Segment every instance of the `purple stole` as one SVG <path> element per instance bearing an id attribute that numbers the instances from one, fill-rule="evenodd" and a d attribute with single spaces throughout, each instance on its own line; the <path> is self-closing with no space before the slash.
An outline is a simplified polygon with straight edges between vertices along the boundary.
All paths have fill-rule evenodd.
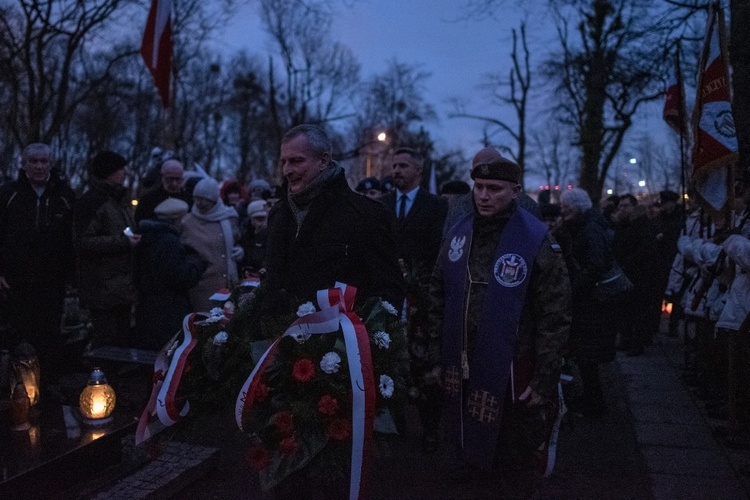
<path id="1" fill-rule="evenodd" d="M 443 413 L 444 429 L 449 439 L 458 441 L 468 461 L 482 467 L 491 467 L 494 458 L 511 370 L 516 348 L 518 328 L 534 259 L 548 230 L 547 226 L 521 207 L 516 207 L 500 236 L 492 263 L 493 269 L 486 291 L 470 366 L 468 384 L 463 384 L 462 355 L 468 288 L 468 264 L 473 228 L 473 214 L 466 216 L 450 229 L 444 241 L 445 249 L 442 262 L 445 302 L 442 342 L 442 361 L 444 376 L 444 398 Z"/>

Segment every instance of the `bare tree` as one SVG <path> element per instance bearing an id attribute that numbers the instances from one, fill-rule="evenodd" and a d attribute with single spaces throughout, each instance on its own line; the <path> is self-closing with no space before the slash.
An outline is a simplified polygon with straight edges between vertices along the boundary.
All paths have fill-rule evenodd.
<path id="1" fill-rule="evenodd" d="M 71 118 L 76 110 L 108 77 L 112 66 L 121 59 L 136 54 L 131 50 L 125 49 L 121 52 L 111 53 L 105 65 L 91 65 L 93 41 L 116 20 L 115 10 L 135 2 L 126 0 L 66 0 L 43 2 L 32 0 L 19 0 L 12 2 L 8 0 L 0 4 L 0 82 L 4 106 L 4 128 L 12 135 L 15 148 L 33 141 L 51 142 L 59 133 L 64 123 Z"/>
<path id="2" fill-rule="evenodd" d="M 557 29 L 561 50 L 549 58 L 546 64 L 547 76 L 557 89 L 560 103 L 558 108 L 565 123 L 575 130 L 576 142 L 582 151 L 579 185 L 590 193 L 592 199 L 598 200 L 609 169 L 618 152 L 640 106 L 662 96 L 666 46 L 659 31 L 651 21 L 648 5 L 636 0 L 577 0 L 572 2 L 574 10 L 563 9 L 557 10 L 558 18 Z M 570 32 L 573 24 L 575 37 Z"/>
<path id="3" fill-rule="evenodd" d="M 512 157 L 518 163 L 522 170 L 521 182 L 523 186 L 526 157 L 527 135 L 526 129 L 527 123 L 527 106 L 531 85 L 530 53 L 527 42 L 525 23 L 522 22 L 518 30 L 512 29 L 512 49 L 511 56 L 512 64 L 507 81 L 499 75 L 486 75 L 487 82 L 482 86 L 491 94 L 494 103 L 502 105 L 511 105 L 515 112 L 517 122 L 515 127 L 503 120 L 494 117 L 460 112 L 456 112 L 448 115 L 453 118 L 458 117 L 476 119 L 495 126 L 512 137 L 517 147 L 516 151 L 509 150 Z M 519 37 L 520 39 L 520 49 L 523 53 L 519 53 Z M 485 144 L 490 145 L 486 139 Z M 508 89 L 506 94 L 506 84 Z"/>
<path id="4" fill-rule="evenodd" d="M 560 189 L 564 189 L 570 179 L 577 174 L 578 156 L 571 146 L 570 138 L 559 128 L 554 127 L 533 133 L 533 141 L 536 153 L 534 162 L 530 162 L 527 166 L 529 172 L 537 173 L 543 177 L 553 196 L 555 201 L 559 200 Z M 555 191 L 555 186 L 561 187 Z"/>

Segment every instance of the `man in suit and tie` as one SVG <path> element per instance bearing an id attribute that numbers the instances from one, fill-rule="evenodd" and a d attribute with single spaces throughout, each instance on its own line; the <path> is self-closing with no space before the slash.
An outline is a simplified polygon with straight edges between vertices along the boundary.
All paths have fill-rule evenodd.
<path id="1" fill-rule="evenodd" d="M 429 354 L 426 347 L 437 345 L 427 339 L 427 318 L 429 303 L 427 292 L 427 284 L 440 249 L 443 228 L 448 208 L 447 203 L 420 186 L 424 167 L 424 157 L 412 148 L 398 148 L 393 158 L 392 175 L 396 190 L 384 197 L 383 202 L 392 213 L 394 232 L 398 257 L 403 262 L 407 279 L 407 307 L 411 369 L 414 386 L 413 390 L 423 427 L 423 447 L 426 452 L 432 452 L 436 450 L 441 400 L 439 387 L 433 383 L 427 383 L 426 380 L 434 380 L 427 372 Z"/>

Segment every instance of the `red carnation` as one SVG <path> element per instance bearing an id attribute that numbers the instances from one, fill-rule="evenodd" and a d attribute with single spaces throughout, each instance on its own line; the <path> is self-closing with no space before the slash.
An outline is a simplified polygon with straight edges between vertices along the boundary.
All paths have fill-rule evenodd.
<path id="1" fill-rule="evenodd" d="M 256 470 L 261 470 L 267 467 L 269 464 L 270 459 L 268 451 L 264 448 L 260 446 L 253 446 L 248 449 L 246 455 L 246 459 L 250 466 L 251 467 Z"/>
<path id="2" fill-rule="evenodd" d="M 279 451 L 283 454 L 288 455 L 292 455 L 296 454 L 298 448 L 298 444 L 296 439 L 292 436 L 282 439 L 279 443 Z"/>
<path id="3" fill-rule="evenodd" d="M 310 380 L 314 377 L 315 373 L 315 366 L 313 362 L 309 359 L 300 359 L 294 363 L 293 368 L 293 374 L 294 378 L 301 382 L 306 382 Z"/>
<path id="4" fill-rule="evenodd" d="M 339 408 L 338 402 L 335 398 L 330 395 L 326 394 L 319 399 L 318 406 L 318 410 L 321 414 L 331 416 L 335 415 Z"/>
<path id="5" fill-rule="evenodd" d="M 351 422 L 345 419 L 339 418 L 332 420 L 328 426 L 327 431 L 328 435 L 332 440 L 337 441 L 342 441 L 346 439 L 350 436 L 351 432 Z"/>
<path id="6" fill-rule="evenodd" d="M 272 417 L 272 421 L 278 430 L 281 436 L 287 437 L 292 435 L 294 431 L 294 421 L 292 413 L 288 411 L 282 411 L 277 413 Z"/>

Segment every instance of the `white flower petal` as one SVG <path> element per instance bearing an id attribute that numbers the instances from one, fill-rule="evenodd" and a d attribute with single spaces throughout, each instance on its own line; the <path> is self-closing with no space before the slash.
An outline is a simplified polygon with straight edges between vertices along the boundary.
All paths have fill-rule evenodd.
<path id="1" fill-rule="evenodd" d="M 301 305 L 300 305 L 296 313 L 298 317 L 302 317 L 316 312 L 316 308 L 312 302 L 309 301 L 305 303 Z"/>
<path id="2" fill-rule="evenodd" d="M 213 338 L 213 344 L 216 345 L 221 345 L 225 344 L 228 340 L 228 333 L 225 331 L 219 331 Z"/>
<path id="3" fill-rule="evenodd" d="M 382 304 L 384 308 L 388 312 L 393 315 L 397 317 L 398 313 L 395 307 L 387 301 L 382 301 Z"/>
<path id="4" fill-rule="evenodd" d="M 379 331 L 374 334 L 373 339 L 375 345 L 382 349 L 387 349 L 390 347 L 391 339 L 388 333 L 383 331 Z"/>
<path id="5" fill-rule="evenodd" d="M 394 389 L 394 382 L 392 378 L 387 375 L 381 375 L 380 377 L 379 390 L 380 394 L 385 398 L 389 398 L 393 395 Z"/>
<path id="6" fill-rule="evenodd" d="M 327 352 L 322 358 L 320 364 L 321 370 L 328 374 L 337 373 L 340 368 L 341 357 L 337 353 L 333 352 Z"/>

